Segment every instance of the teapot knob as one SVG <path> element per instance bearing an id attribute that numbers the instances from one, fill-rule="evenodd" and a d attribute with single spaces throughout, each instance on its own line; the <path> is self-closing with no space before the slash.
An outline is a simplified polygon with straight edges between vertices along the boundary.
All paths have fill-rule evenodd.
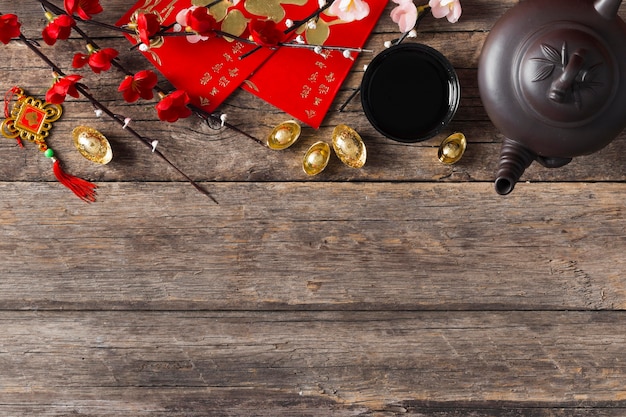
<path id="1" fill-rule="evenodd" d="M 560 77 L 553 81 L 550 88 L 548 96 L 550 99 L 558 103 L 564 103 L 568 96 L 567 92 L 571 90 L 578 75 L 583 68 L 585 61 L 586 50 L 582 48 L 576 51 L 571 57 L 563 72 Z"/>
<path id="2" fill-rule="evenodd" d="M 519 72 L 514 79 L 517 95 L 523 108 L 543 122 L 553 125 L 573 127 L 577 125 L 585 124 L 603 112 L 616 95 L 620 82 L 615 55 L 601 36 L 594 31 L 579 24 L 566 22 L 543 26 L 523 43 L 516 54 L 515 64 Z"/>

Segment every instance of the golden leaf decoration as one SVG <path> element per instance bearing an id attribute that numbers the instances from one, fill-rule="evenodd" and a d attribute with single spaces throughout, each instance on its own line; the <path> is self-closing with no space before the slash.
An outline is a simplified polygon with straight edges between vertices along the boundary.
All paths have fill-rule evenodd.
<path id="1" fill-rule="evenodd" d="M 320 19 L 316 22 L 316 26 L 314 29 L 308 28 L 306 30 L 306 39 L 309 44 L 318 45 L 323 45 L 326 41 L 330 35 L 330 25 L 326 22 Z"/>
<path id="2" fill-rule="evenodd" d="M 308 0 L 245 0 L 245 6 L 246 10 L 251 13 L 258 16 L 262 16 L 272 20 L 277 23 L 281 22 L 286 17 L 286 13 L 282 5 L 285 4 L 302 6 L 306 4 Z"/>
<path id="3" fill-rule="evenodd" d="M 249 21 L 243 14 L 240 10 L 231 10 L 226 16 L 223 20 L 221 27 L 221 31 L 231 34 L 235 36 L 240 36 L 245 31 Z M 223 38 L 229 41 L 233 40 L 229 38 L 225 37 Z"/>
<path id="4" fill-rule="evenodd" d="M 221 2 L 214 5 L 209 9 L 209 12 L 218 22 L 223 20 L 226 16 L 229 8 L 233 6 L 233 3 L 227 0 L 222 0 Z M 192 5 L 195 6 L 203 7 L 213 2 L 213 0 L 192 0 Z"/>

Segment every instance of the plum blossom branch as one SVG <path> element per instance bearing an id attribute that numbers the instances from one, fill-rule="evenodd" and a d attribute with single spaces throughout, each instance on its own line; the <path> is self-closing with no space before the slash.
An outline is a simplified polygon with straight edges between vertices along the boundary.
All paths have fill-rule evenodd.
<path id="1" fill-rule="evenodd" d="M 311 20 L 319 17 L 321 13 L 322 13 L 332 6 L 336 0 L 332 0 L 328 1 L 324 0 L 319 0 L 320 7 L 308 16 L 301 20 L 293 22 L 287 29 L 283 32 L 285 36 L 296 30 L 297 30 Z M 263 45 L 258 45 L 257 47 L 240 56 L 239 59 L 244 59 L 257 51 L 263 47 Z"/>
<path id="2" fill-rule="evenodd" d="M 80 76 L 72 75 L 66 76 L 59 66 L 40 50 L 34 41 L 27 38 L 20 32 L 17 38 L 24 44 L 51 68 L 54 72 L 57 79 L 55 85 L 67 78 L 61 87 L 65 93 L 69 92 L 72 95 L 76 95 L 71 92 L 77 92 L 81 94 L 97 109 L 101 111 L 119 124 L 136 138 L 152 149 L 153 147 L 151 140 L 143 136 L 126 124 L 125 119 L 121 118 L 87 91 L 87 87 L 79 83 Z M 159 151 L 153 148 L 153 152 L 157 154 L 160 158 L 185 178 L 192 186 L 218 204 L 217 200 L 207 191 L 198 184 Z M 54 85 L 50 92 L 56 91 Z M 64 100 L 64 95 L 57 97 Z"/>
<path id="3" fill-rule="evenodd" d="M 207 112 L 200 108 L 188 102 L 187 106 L 194 114 L 205 122 L 211 129 L 225 127 L 238 133 L 250 139 L 263 146 L 267 146 L 265 142 L 245 131 L 226 121 L 223 114 L 218 116 Z M 126 83 L 130 83 L 129 77 L 136 78 L 137 74 L 134 74 L 123 66 L 116 58 L 110 63 L 127 76 L 122 84 Z M 79 27 L 75 25 L 73 28 L 85 41 L 89 45 L 98 50 L 100 49 L 97 43 L 84 31 Z M 60 8 L 47 0 L 39 0 L 43 7 L 50 10 L 59 15 L 65 15 L 66 11 Z M 154 89 L 158 93 L 160 97 L 166 97 L 168 92 L 160 87 L 155 83 L 148 83 L 149 87 Z M 112 30 L 118 30 L 123 28 L 104 24 Z M 142 77 L 146 76 L 145 72 L 137 73 Z M 125 32 L 135 34 L 134 30 L 123 31 Z M 79 20 L 93 23 L 95 20 Z M 207 7 L 220 2 L 221 0 L 208 5 Z M 172 33 L 174 36 L 178 33 Z M 152 94 L 148 97 L 152 98 Z"/>

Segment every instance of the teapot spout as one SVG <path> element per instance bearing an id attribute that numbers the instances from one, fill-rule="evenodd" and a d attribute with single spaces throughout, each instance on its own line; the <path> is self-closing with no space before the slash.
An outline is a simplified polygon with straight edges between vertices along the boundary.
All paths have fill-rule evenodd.
<path id="1" fill-rule="evenodd" d="M 619 8 L 621 4 L 622 0 L 595 0 L 594 7 L 599 14 L 606 19 L 612 19 L 617 17 Z"/>
<path id="2" fill-rule="evenodd" d="M 499 166 L 495 182 L 495 189 L 498 194 L 502 195 L 506 195 L 510 193 L 521 176 L 529 165 L 535 160 L 536 156 L 522 145 L 508 138 L 505 137 L 501 150 Z"/>

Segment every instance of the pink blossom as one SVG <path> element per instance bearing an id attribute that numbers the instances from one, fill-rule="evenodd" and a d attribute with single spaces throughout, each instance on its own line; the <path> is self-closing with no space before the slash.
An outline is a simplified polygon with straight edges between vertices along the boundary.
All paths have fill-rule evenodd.
<path id="1" fill-rule="evenodd" d="M 457 22 L 461 15 L 462 11 L 461 5 L 459 0 L 429 0 L 429 6 L 431 7 L 432 15 L 436 18 L 441 18 L 446 17 L 449 22 L 453 23 Z"/>
<path id="2" fill-rule="evenodd" d="M 415 5 L 412 0 L 393 0 L 394 3 L 399 4 L 391 11 L 390 15 L 393 22 L 397 23 L 401 32 L 407 32 L 411 30 L 415 26 L 417 19 L 418 14 L 417 9 Z"/>
<path id="3" fill-rule="evenodd" d="M 363 0 L 335 0 L 329 8 L 329 14 L 333 15 L 346 22 L 351 22 L 357 20 L 361 20 L 368 16 L 370 12 L 370 6 Z"/>

